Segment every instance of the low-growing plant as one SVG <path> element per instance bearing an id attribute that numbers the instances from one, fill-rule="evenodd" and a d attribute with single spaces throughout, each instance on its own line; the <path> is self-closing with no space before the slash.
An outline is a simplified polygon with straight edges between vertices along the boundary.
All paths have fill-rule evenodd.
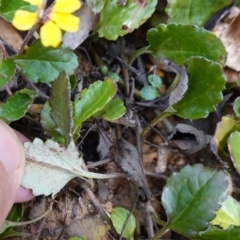
<path id="1" fill-rule="evenodd" d="M 0 53 L 0 87 L 6 87 L 10 94 L 6 101 L 0 103 L 0 119 L 9 124 L 24 117 L 30 118 L 38 116 L 39 122 L 49 138 L 45 144 L 40 138 L 25 144 L 27 163 L 22 185 L 33 190 L 34 195 L 56 195 L 66 183 L 74 177 L 100 179 L 116 177 L 116 174 L 101 174 L 90 172 L 83 167 L 83 161 L 75 144 L 80 135 L 82 124 L 91 118 L 113 122 L 123 117 L 127 108 L 117 94 L 119 74 L 114 73 L 105 66 L 99 66 L 103 74 L 109 78 L 101 79 L 90 84 L 80 92 L 80 96 L 72 101 L 71 94 L 77 85 L 75 71 L 80 65 L 75 51 L 62 44 L 62 33 L 77 31 L 81 19 L 72 14 L 81 7 L 80 1 L 56 1 L 48 7 L 44 5 L 45 1 L 37 0 L 11 1 L 1 0 L 0 16 L 22 31 L 29 30 L 19 51 L 11 57 Z M 135 52 L 127 64 L 131 65 L 141 54 L 149 54 L 154 58 L 159 59 L 177 76 L 165 93 L 169 95 L 168 105 L 141 133 L 142 138 L 163 119 L 174 115 L 184 119 L 192 120 L 207 117 L 223 99 L 226 80 L 223 70 L 227 55 L 224 45 L 219 38 L 203 27 L 210 26 L 212 14 L 233 5 L 231 0 L 213 1 L 197 1 L 169 0 L 165 12 L 169 17 L 168 21 L 149 29 L 146 36 L 148 44 Z M 233 207 L 239 210 L 239 203 L 231 197 L 227 197 L 228 184 L 226 172 L 212 169 L 199 164 L 186 166 L 169 177 L 162 193 L 161 200 L 167 215 L 167 222 L 161 221 L 152 208 L 151 213 L 155 220 L 162 228 L 154 233 L 153 240 L 161 238 L 169 229 L 191 239 L 240 239 L 239 213 L 233 218 Z M 86 4 L 91 11 L 100 16 L 98 24 L 91 35 L 113 41 L 137 29 L 154 14 L 158 1 L 134 0 L 120 1 L 116 0 L 94 1 L 87 0 Z M 240 101 L 238 97 L 234 103 L 235 114 L 224 116 L 218 125 L 211 143 L 217 156 L 240 171 L 240 152 L 238 146 L 240 139 Z M 128 239 L 134 239 L 135 218 L 131 215 L 125 228 L 124 224 L 130 212 L 123 208 L 114 208 L 110 218 L 117 233 Z M 148 76 L 149 85 L 142 88 L 140 92 L 143 99 L 152 100 L 161 97 L 162 80 L 154 73 Z M 11 80 L 17 75 L 22 77 L 31 87 L 19 89 L 12 94 L 8 86 Z M 15 235 L 11 227 L 19 224 L 5 225 L 1 232 L 8 228 L 5 236 Z M 38 84 L 45 84 L 50 91 L 48 95 L 37 88 Z M 44 180 L 40 183 L 33 180 L 40 176 Z M 43 169 L 37 168 L 40 163 Z M 110 78 L 113 73 L 115 79 Z M 15 217 L 12 221 L 19 221 Z M 32 179 L 33 175 L 38 177 Z M 72 239 L 82 239 L 77 237 Z M 33 157 L 37 156 L 32 162 Z"/>

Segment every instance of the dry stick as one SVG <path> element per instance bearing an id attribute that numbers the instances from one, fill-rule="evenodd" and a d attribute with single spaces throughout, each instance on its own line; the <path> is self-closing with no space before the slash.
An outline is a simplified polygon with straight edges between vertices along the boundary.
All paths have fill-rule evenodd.
<path id="1" fill-rule="evenodd" d="M 141 166 L 143 166 L 142 147 L 142 140 L 141 142 L 140 132 L 142 131 L 139 119 L 137 115 L 137 114 L 134 115 L 136 123 L 137 121 L 136 136 L 137 148 L 139 152 L 140 162 L 141 162 Z M 147 229 L 148 235 L 149 237 L 153 237 L 154 236 L 153 223 L 151 215 L 149 211 L 148 210 L 147 205 L 151 204 L 150 203 L 149 198 L 147 202 L 146 201 L 145 209 L 146 213 Z M 150 191 L 151 190 L 147 189 L 148 193 L 150 193 Z"/>
<path id="2" fill-rule="evenodd" d="M 119 240 L 122 240 L 123 236 L 123 234 L 126 228 L 131 215 L 131 213 L 132 215 L 134 210 L 135 210 L 137 202 L 138 202 L 138 193 L 137 196 L 135 200 L 134 205 L 133 205 L 131 210 L 128 215 L 126 220 L 121 231 L 120 237 Z"/>
<path id="3" fill-rule="evenodd" d="M 111 228 L 114 232 L 115 230 L 115 229 L 111 221 L 106 213 L 103 208 L 101 204 L 96 197 L 92 191 L 87 185 L 86 183 L 82 183 L 81 186 L 83 188 L 90 198 L 93 204 L 96 208 L 97 209 L 98 209 L 100 215 L 107 223 Z"/>
<path id="4" fill-rule="evenodd" d="M 45 216 L 42 220 L 40 225 L 36 233 L 35 232 L 36 236 L 35 235 L 34 240 L 38 240 L 42 231 L 43 228 L 46 221 L 46 217 Z"/>
<path id="5" fill-rule="evenodd" d="M 64 239 L 64 235 L 66 231 L 66 220 L 68 215 L 67 212 L 67 205 L 68 207 L 67 200 L 67 192 L 68 190 L 65 186 L 65 200 L 64 198 L 65 202 L 65 209 L 64 207 L 65 211 L 65 215 L 64 217 L 62 230 L 57 239 L 57 240 L 61 240 Z"/>
<path id="6" fill-rule="evenodd" d="M 24 49 L 24 48 L 29 41 L 32 37 L 35 31 L 40 27 L 40 23 L 38 23 L 34 25 L 28 32 L 24 39 L 20 49 L 19 52 L 20 53 L 22 53 Z"/>
<path id="7" fill-rule="evenodd" d="M 42 221 L 37 231 L 36 231 L 34 240 L 38 240 L 39 238 L 45 223 L 47 216 L 45 216 Z M 47 212 L 51 213 L 50 212 L 52 209 L 52 207 L 54 200 L 55 199 L 51 199 L 49 206 L 47 210 Z"/>
<path id="8" fill-rule="evenodd" d="M 35 90 L 35 91 L 39 97 L 41 97 L 45 99 L 49 99 L 49 96 L 48 96 L 35 86 L 32 82 L 25 78 L 23 79 L 30 85 L 33 90 Z"/>

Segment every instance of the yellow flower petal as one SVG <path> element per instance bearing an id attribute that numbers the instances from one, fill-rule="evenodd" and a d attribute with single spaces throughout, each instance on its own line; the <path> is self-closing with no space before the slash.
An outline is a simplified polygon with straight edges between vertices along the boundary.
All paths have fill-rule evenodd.
<path id="1" fill-rule="evenodd" d="M 59 47 L 57 46 L 61 43 L 62 35 L 61 30 L 56 24 L 51 21 L 48 21 L 41 27 L 40 32 L 41 41 L 43 45 L 43 46 L 48 47 L 50 46 L 55 47 Z"/>
<path id="2" fill-rule="evenodd" d="M 32 5 L 37 5 L 39 9 L 43 9 L 44 7 L 44 0 L 23 0 L 26 2 L 30 3 Z"/>
<path id="3" fill-rule="evenodd" d="M 70 32 L 76 32 L 78 29 L 80 22 L 80 18 L 77 17 L 71 14 L 67 14 L 61 13 L 51 12 L 49 18 L 53 21 L 63 30 Z"/>
<path id="4" fill-rule="evenodd" d="M 52 10 L 53 12 L 66 13 L 72 13 L 77 10 L 81 7 L 81 3 L 80 0 L 56 0 L 53 6 Z"/>
<path id="5" fill-rule="evenodd" d="M 17 10 L 15 13 L 14 17 L 12 21 L 12 25 L 16 28 L 23 31 L 29 30 L 30 28 L 38 22 L 38 14 L 22 10 Z"/>

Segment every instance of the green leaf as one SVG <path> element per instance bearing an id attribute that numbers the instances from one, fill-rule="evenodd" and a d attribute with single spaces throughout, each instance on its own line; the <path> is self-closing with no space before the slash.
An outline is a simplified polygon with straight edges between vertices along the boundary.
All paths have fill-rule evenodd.
<path id="1" fill-rule="evenodd" d="M 102 0 L 86 0 L 86 2 L 91 11 L 95 14 L 97 14 L 103 9 L 104 5 L 104 1 Z"/>
<path id="2" fill-rule="evenodd" d="M 108 77 L 112 79 L 116 82 L 120 81 L 119 80 L 119 75 L 118 74 L 114 72 L 108 71 L 107 76 L 108 74 Z"/>
<path id="3" fill-rule="evenodd" d="M 119 37 L 131 32 L 137 28 L 147 20 L 153 13 L 155 9 L 156 5 L 158 1 L 154 0 L 149 1 L 145 0 L 141 1 L 137 0 L 128 0 L 125 5 L 118 4 L 118 0 L 104 0 L 104 7 L 100 14 L 100 18 L 99 23 L 97 27 L 98 32 L 100 37 L 104 37 L 109 40 L 115 40 Z"/>
<path id="4" fill-rule="evenodd" d="M 117 98 L 114 99 L 107 103 L 105 107 L 101 110 L 95 113 L 94 116 L 96 118 L 102 117 L 107 120 L 110 121 L 116 120 L 117 119 L 121 117 L 125 114 L 126 110 L 125 106 L 124 105 L 123 101 Z"/>
<path id="5" fill-rule="evenodd" d="M 35 95 L 35 92 L 28 89 L 22 89 L 11 96 L 7 99 L 6 103 L 1 106 L 2 108 L 2 113 L 1 115 L 9 121 L 14 121 L 24 116 L 29 107 L 32 103 Z"/>
<path id="6" fill-rule="evenodd" d="M 215 110 L 215 105 L 222 100 L 222 92 L 224 88 L 226 81 L 221 66 L 217 63 L 207 60 L 208 59 L 194 57 L 186 61 L 185 64 L 187 67 L 187 72 L 189 77 L 188 82 L 188 88 L 181 100 L 180 100 L 171 107 L 177 112 L 173 113 L 180 117 L 185 118 L 191 119 L 191 120 L 199 118 L 207 117 L 210 112 Z M 165 111 L 168 112 L 168 109 Z"/>
<path id="7" fill-rule="evenodd" d="M 30 4 L 24 1 L 20 0 L 8 1 L 10 0 L 1 0 L 0 5 L 0 15 L 6 19 L 6 20 L 11 22 L 13 18 L 16 11 L 19 10 L 23 10 L 33 12 L 37 10 L 37 6 L 30 5 Z"/>
<path id="8" fill-rule="evenodd" d="M 141 97 L 145 100 L 153 100 L 160 96 L 160 94 L 157 88 L 152 86 L 146 86 L 142 88 L 140 92 Z"/>
<path id="9" fill-rule="evenodd" d="M 233 108 L 235 113 L 237 117 L 240 117 L 240 97 L 239 97 L 235 99 L 234 103 L 234 107 Z"/>
<path id="10" fill-rule="evenodd" d="M 2 60 L 0 68 L 0 88 L 6 85 L 11 79 L 14 75 L 15 71 L 15 65 L 13 61 L 13 59 L 5 59 L 7 60 Z"/>
<path id="11" fill-rule="evenodd" d="M 215 225 L 218 225 L 226 229 L 231 225 L 233 225 L 240 226 L 240 203 L 230 196 L 228 196 L 228 198 L 222 203 L 222 207 L 216 212 L 216 217 L 211 223 Z M 239 229 L 240 231 L 240 228 Z"/>
<path id="12" fill-rule="evenodd" d="M 158 88 L 160 88 L 162 84 L 162 80 L 158 75 L 154 74 L 150 74 L 148 77 L 148 81 L 151 85 L 152 86 Z"/>
<path id="13" fill-rule="evenodd" d="M 117 90 L 117 87 L 115 82 L 111 79 L 106 79 L 108 80 L 101 81 L 97 81 L 90 85 L 88 89 L 83 90 L 81 95 L 81 99 L 74 102 L 74 133 L 77 128 L 86 120 L 100 110 L 102 110 L 107 103 L 112 99 L 115 94 Z"/>
<path id="14" fill-rule="evenodd" d="M 222 117 L 221 122 L 218 123 L 216 129 L 215 133 L 212 140 L 212 146 L 214 147 L 214 151 L 217 153 L 222 151 L 226 151 L 227 145 L 227 141 L 231 133 L 237 130 L 239 130 L 240 132 L 240 119 L 235 118 L 233 115 L 229 115 Z"/>
<path id="15" fill-rule="evenodd" d="M 72 237 L 70 238 L 66 239 L 68 240 L 86 240 L 84 238 L 80 237 Z"/>
<path id="16" fill-rule="evenodd" d="M 14 221 L 16 222 L 20 221 L 21 217 L 22 219 L 24 207 L 22 203 L 17 203 L 19 204 L 14 204 L 11 210 L 8 215 L 6 220 L 10 221 Z"/>
<path id="17" fill-rule="evenodd" d="M 64 138 L 57 130 L 57 125 L 53 120 L 50 115 L 51 113 L 51 108 L 48 101 L 43 105 L 43 108 L 41 112 L 41 124 L 43 128 L 46 132 L 54 141 L 59 143 L 64 144 L 66 143 Z"/>
<path id="18" fill-rule="evenodd" d="M 204 232 L 201 232 L 196 236 L 190 239 L 195 240 L 235 240 L 240 239 L 240 227 L 231 225 L 227 230 L 225 230 L 214 228 L 213 227 Z"/>
<path id="19" fill-rule="evenodd" d="M 223 8 L 227 6 L 232 3 L 232 0 L 202 0 L 200 1 L 196 0 L 169 0 L 166 9 L 166 11 L 170 17 L 168 22 L 171 23 L 191 24 L 197 25 L 199 27 L 204 27 L 204 26 L 213 15 Z"/>
<path id="20" fill-rule="evenodd" d="M 60 133 L 60 134 L 65 140 L 65 144 L 67 145 L 70 143 L 71 139 L 71 135 L 70 133 L 73 126 L 72 113 L 72 104 L 70 98 L 70 84 L 68 75 L 64 72 L 62 72 L 58 77 L 52 84 L 51 94 L 49 100 L 49 104 L 51 108 L 50 116 L 56 124 L 57 126 L 56 131 Z"/>
<path id="21" fill-rule="evenodd" d="M 201 56 L 213 61 L 218 62 L 222 65 L 224 64 L 226 56 L 226 52 L 224 47 L 220 39 L 215 36 L 215 35 L 208 31 L 193 25 L 187 25 L 175 24 L 173 23 L 168 25 L 161 24 L 156 28 L 150 29 L 147 34 L 147 40 L 149 43 L 147 50 L 155 57 L 164 57 L 176 63 L 181 65 L 189 58 L 195 56 Z"/>
<path id="22" fill-rule="evenodd" d="M 68 48 L 63 45 L 57 48 L 52 48 L 50 47 L 46 48 L 42 46 L 40 41 L 36 41 L 32 46 L 27 49 L 26 53 L 20 54 L 15 58 L 15 62 L 20 66 L 21 70 L 26 77 L 30 80 L 35 83 L 39 82 L 50 83 L 57 78 L 61 71 L 65 71 L 69 75 L 73 74 L 75 69 L 77 68 L 78 64 L 77 56 L 74 54 L 72 50 Z"/>
<path id="23" fill-rule="evenodd" d="M 168 180 L 163 190 L 162 199 L 162 203 L 166 211 L 168 221 L 164 228 L 173 230 L 186 236 L 192 236 L 199 232 L 204 230 L 208 227 L 208 223 L 215 218 L 215 213 L 220 207 L 221 202 L 227 197 L 228 182 L 226 174 L 222 171 L 213 170 L 196 163 L 195 165 L 182 168 L 179 173 L 174 173 Z"/>
<path id="24" fill-rule="evenodd" d="M 127 219 L 130 213 L 127 209 L 119 207 L 114 207 L 111 213 L 111 220 L 118 234 L 121 234 L 123 228 L 125 224 L 126 220 L 127 221 L 126 228 L 125 229 L 122 236 L 128 239 L 134 239 L 133 237 L 136 226 L 136 221 L 133 215 L 131 214 L 128 220 L 128 222 Z"/>
<path id="25" fill-rule="evenodd" d="M 19 222 L 23 215 L 23 212 L 24 208 L 22 203 L 18 203 L 20 204 L 14 204 L 6 220 L 15 222 Z M 14 231 L 12 228 L 13 227 L 11 227 L 7 229 L 2 233 L 0 235 L 0 239 L 4 239 L 8 237 L 17 236 L 19 236 L 19 233 Z"/>
<path id="26" fill-rule="evenodd" d="M 232 133 L 231 134 L 228 139 L 228 147 L 231 157 L 232 160 L 234 165 L 238 172 L 240 172 L 240 150 L 239 146 L 240 140 L 240 131 L 236 131 Z"/>

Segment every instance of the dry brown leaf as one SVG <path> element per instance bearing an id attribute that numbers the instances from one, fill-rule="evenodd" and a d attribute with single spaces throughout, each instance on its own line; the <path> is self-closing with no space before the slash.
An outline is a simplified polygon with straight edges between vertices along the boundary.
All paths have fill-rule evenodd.
<path id="1" fill-rule="evenodd" d="M 228 54 L 226 65 L 228 67 L 233 69 L 237 71 L 240 71 L 240 27 L 239 29 L 240 21 L 240 9 L 238 8 L 233 8 L 224 20 L 218 23 L 213 30 L 213 32 L 216 36 L 220 38 L 224 45 Z"/>
<path id="2" fill-rule="evenodd" d="M 23 42 L 23 40 L 15 28 L 8 22 L 4 19 L 0 17 L 0 29 L 1 29 L 0 33 L 0 37 L 10 46 L 11 46 L 17 53 L 20 48 Z"/>
<path id="3" fill-rule="evenodd" d="M 76 49 L 82 42 L 86 40 L 86 39 L 89 35 L 90 31 L 91 31 L 96 27 L 98 23 L 99 15 L 94 14 L 90 11 L 89 7 L 86 4 L 81 7 L 81 9 L 75 14 L 80 17 L 81 21 L 78 31 L 74 33 L 66 33 L 63 38 L 63 43 L 67 46 L 72 49 Z"/>

